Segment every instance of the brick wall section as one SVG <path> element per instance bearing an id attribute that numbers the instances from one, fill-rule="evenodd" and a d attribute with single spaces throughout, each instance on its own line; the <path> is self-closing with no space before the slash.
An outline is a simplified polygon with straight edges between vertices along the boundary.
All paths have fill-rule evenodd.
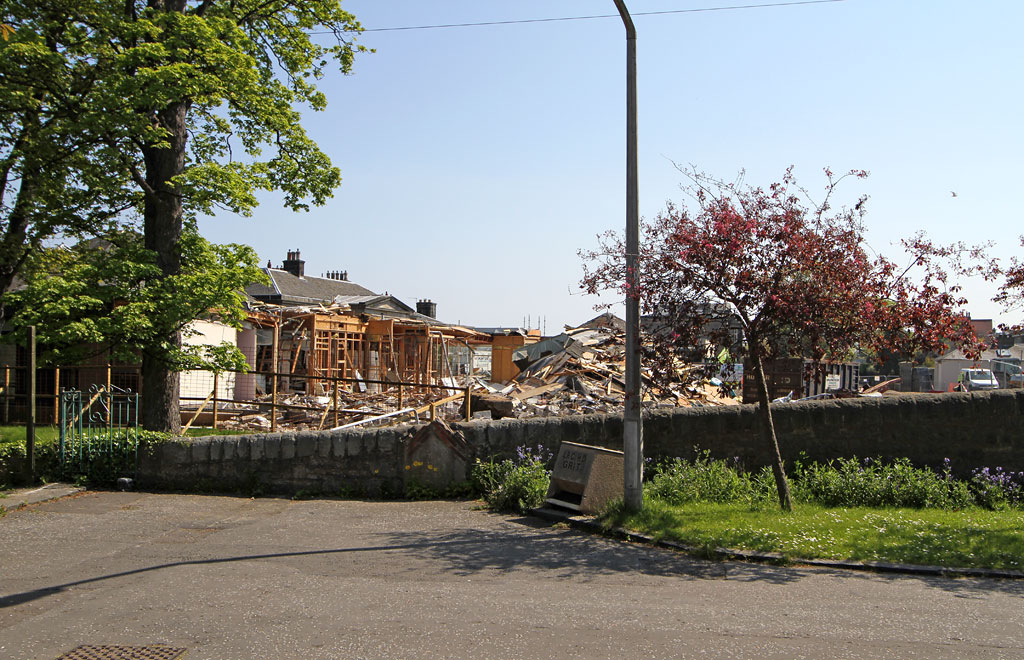
<path id="1" fill-rule="evenodd" d="M 784 458 L 791 461 L 804 451 L 811 460 L 823 461 L 839 457 L 909 457 L 915 464 L 938 466 L 948 457 L 958 475 L 979 466 L 1000 466 L 1008 470 L 1024 470 L 1024 391 L 1005 391 L 851 399 L 773 405 L 776 429 Z M 141 452 L 139 478 L 143 486 L 168 488 L 249 489 L 258 484 L 266 492 L 294 492 L 302 490 L 327 493 L 396 494 L 402 492 L 406 445 L 415 430 L 411 425 L 381 429 L 226 436 L 161 444 Z M 645 456 L 693 456 L 696 448 L 721 458 L 738 457 L 748 468 L 768 464 L 770 457 L 760 436 L 756 405 L 730 407 L 670 409 L 645 412 L 644 427 Z M 578 416 L 470 422 L 452 425 L 463 434 L 477 457 L 510 457 L 518 446 L 543 446 L 554 452 L 562 440 L 622 449 L 622 418 L 603 415 Z"/>

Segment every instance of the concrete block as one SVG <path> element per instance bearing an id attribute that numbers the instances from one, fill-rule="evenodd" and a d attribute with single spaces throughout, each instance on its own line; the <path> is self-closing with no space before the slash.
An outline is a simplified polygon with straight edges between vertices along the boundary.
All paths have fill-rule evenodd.
<path id="1" fill-rule="evenodd" d="M 249 461 L 251 456 L 251 441 L 249 436 L 235 436 L 235 459 L 241 461 Z"/>
<path id="2" fill-rule="evenodd" d="M 222 461 L 226 462 L 235 460 L 237 456 L 237 441 L 232 437 L 225 437 L 222 441 Z"/>
<path id="3" fill-rule="evenodd" d="M 257 436 L 252 436 L 250 439 L 250 461 L 262 461 L 265 457 L 265 446 L 266 444 L 264 439 Z"/>
<path id="4" fill-rule="evenodd" d="M 333 432 L 330 436 L 332 447 L 333 456 L 340 458 L 346 456 L 345 446 L 346 438 L 339 432 Z"/>
<path id="5" fill-rule="evenodd" d="M 190 448 L 187 441 L 174 441 L 163 443 L 159 446 L 162 454 L 162 462 L 171 466 L 180 466 L 189 464 L 190 460 Z"/>
<path id="6" fill-rule="evenodd" d="M 363 453 L 364 448 L 363 443 L 364 438 L 363 438 L 362 434 L 357 435 L 353 434 L 344 439 L 345 445 L 345 456 L 350 457 L 356 457 Z"/>
<path id="7" fill-rule="evenodd" d="M 211 442 L 209 438 L 201 438 L 191 442 L 191 461 L 194 463 L 206 463 L 210 462 L 210 452 Z"/>
<path id="8" fill-rule="evenodd" d="M 223 439 L 218 437 L 209 438 L 209 462 L 218 462 L 222 460 L 223 452 Z"/>
<path id="9" fill-rule="evenodd" d="M 333 440 L 329 434 L 325 432 L 319 432 L 316 437 L 317 445 L 317 455 L 322 458 L 330 458 Z"/>
<path id="10" fill-rule="evenodd" d="M 392 454 L 398 451 L 404 451 L 404 434 L 399 434 L 390 429 L 380 429 L 376 435 L 376 449 L 379 454 Z"/>
<path id="11" fill-rule="evenodd" d="M 470 422 L 462 422 L 452 425 L 453 429 L 462 434 L 473 453 L 474 457 L 486 458 L 488 454 L 486 453 L 487 439 L 486 432 L 488 421 L 472 421 Z"/>
<path id="12" fill-rule="evenodd" d="M 287 433 L 289 434 L 282 434 L 280 440 L 280 458 L 283 460 L 291 460 L 295 458 L 297 451 L 295 434 Z"/>
<path id="13" fill-rule="evenodd" d="M 316 436 L 309 432 L 300 432 L 296 438 L 296 445 L 295 456 L 298 458 L 307 458 L 312 456 L 316 453 L 317 440 Z"/>
<path id="14" fill-rule="evenodd" d="M 267 460 L 277 460 L 281 458 L 281 434 L 265 434 L 261 437 L 263 445 L 263 457 Z"/>

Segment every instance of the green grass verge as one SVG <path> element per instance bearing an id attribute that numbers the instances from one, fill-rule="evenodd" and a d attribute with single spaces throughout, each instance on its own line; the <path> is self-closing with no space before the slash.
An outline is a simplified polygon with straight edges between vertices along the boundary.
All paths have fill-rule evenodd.
<path id="1" fill-rule="evenodd" d="M 12 445 L 24 446 L 25 440 L 25 425 L 0 425 L 0 446 Z M 36 427 L 36 446 L 42 446 L 59 441 L 59 430 L 57 426 L 51 425 L 41 425 Z M 249 431 L 237 430 L 230 430 L 195 427 L 188 430 L 187 437 L 198 437 L 218 435 L 238 435 L 250 433 Z"/>
<path id="2" fill-rule="evenodd" d="M 13 445 L 24 446 L 26 437 L 25 425 L 5 425 L 0 427 L 0 446 Z M 40 425 L 36 427 L 36 432 L 35 436 L 37 445 L 43 445 L 50 444 L 57 441 L 59 437 L 59 430 L 57 426 L 47 425 Z"/>
<path id="3" fill-rule="evenodd" d="M 832 508 L 809 504 L 796 504 L 791 514 L 773 509 L 752 509 L 749 505 L 698 503 L 676 506 L 652 499 L 646 501 L 642 513 L 626 515 L 620 505 L 611 507 L 600 521 L 608 527 L 616 526 L 650 535 L 659 540 L 669 540 L 705 549 L 726 548 L 780 553 L 787 559 L 814 558 L 890 562 L 951 567 L 1024 570 L 1024 512 L 1018 510 L 994 511 L 974 508 L 961 511 L 950 511 L 934 509 Z"/>

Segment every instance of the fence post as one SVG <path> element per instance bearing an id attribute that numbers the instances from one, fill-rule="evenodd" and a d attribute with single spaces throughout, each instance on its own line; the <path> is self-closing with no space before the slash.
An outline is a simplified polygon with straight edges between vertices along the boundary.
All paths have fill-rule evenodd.
<path id="1" fill-rule="evenodd" d="M 464 408 L 465 406 L 465 419 L 467 422 L 471 420 L 471 396 L 470 394 L 471 388 L 467 386 L 465 389 Z"/>
<path id="2" fill-rule="evenodd" d="M 219 379 L 219 372 L 214 370 L 213 379 L 213 417 L 212 426 L 215 431 L 217 429 L 218 419 L 218 400 L 217 396 Z"/>
<path id="3" fill-rule="evenodd" d="M 35 435 L 36 413 L 36 328 L 34 325 L 29 327 L 28 384 L 28 414 L 26 426 L 26 443 L 27 467 L 30 483 L 34 483 L 35 473 Z"/>
<path id="4" fill-rule="evenodd" d="M 429 405 L 429 415 L 430 421 L 434 421 L 436 418 L 436 405 L 432 401 Z"/>
<path id="5" fill-rule="evenodd" d="M 105 389 L 109 392 L 111 388 L 112 374 L 112 369 L 110 364 L 108 363 L 106 367 L 106 384 Z"/>
<path id="6" fill-rule="evenodd" d="M 339 383 L 336 377 L 333 381 L 332 396 L 332 402 L 334 413 L 334 426 L 337 427 L 338 425 L 338 395 Z"/>
<path id="7" fill-rule="evenodd" d="M 59 413 L 58 406 L 60 387 L 60 367 L 55 365 L 54 370 L 55 377 L 54 390 L 53 424 L 56 425 L 59 423 Z"/>
<path id="8" fill-rule="evenodd" d="M 5 367 L 4 391 L 3 420 L 5 424 L 9 423 L 9 413 L 10 391 L 10 366 Z"/>

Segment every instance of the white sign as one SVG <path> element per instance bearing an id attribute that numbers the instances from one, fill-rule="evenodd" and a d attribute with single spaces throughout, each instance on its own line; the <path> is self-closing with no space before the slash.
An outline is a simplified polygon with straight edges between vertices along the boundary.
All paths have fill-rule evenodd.
<path id="1" fill-rule="evenodd" d="M 825 389 L 827 391 L 838 390 L 841 386 L 841 376 L 838 374 L 829 374 L 826 376 Z"/>

